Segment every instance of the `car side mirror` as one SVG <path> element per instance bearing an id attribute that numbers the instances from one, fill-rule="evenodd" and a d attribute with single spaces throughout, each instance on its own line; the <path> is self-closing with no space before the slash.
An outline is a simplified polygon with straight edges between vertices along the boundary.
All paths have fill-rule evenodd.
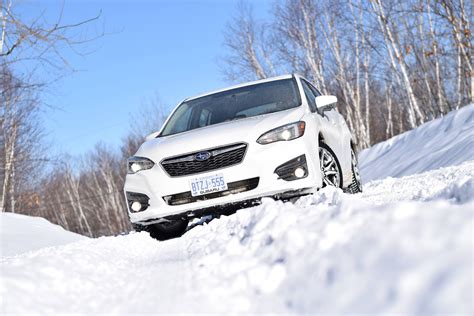
<path id="1" fill-rule="evenodd" d="M 147 141 L 151 140 L 155 138 L 159 135 L 159 132 L 155 132 L 145 137 L 146 142 Z"/>
<path id="2" fill-rule="evenodd" d="M 321 96 L 317 96 L 315 99 L 316 105 L 318 110 L 322 111 L 322 112 L 329 109 L 329 106 L 335 104 L 337 101 L 337 97 L 332 95 L 323 95 Z"/>

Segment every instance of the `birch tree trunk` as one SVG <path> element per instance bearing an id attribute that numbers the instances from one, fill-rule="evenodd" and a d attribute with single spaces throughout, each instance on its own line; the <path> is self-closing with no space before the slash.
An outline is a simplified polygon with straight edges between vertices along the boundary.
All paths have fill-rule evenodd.
<path id="1" fill-rule="evenodd" d="M 11 1 L 6 2 L 6 6 L 3 1 L 4 0 L 0 0 L 0 21 L 1 25 L 0 44 L 0 55 L 4 53 L 4 45 L 6 37 L 7 21 L 11 6 Z"/>
<path id="2" fill-rule="evenodd" d="M 470 18 L 472 18 L 472 12 L 470 12 L 469 18 L 466 13 L 466 4 L 464 0 L 459 0 L 459 2 L 454 2 L 447 0 L 441 0 L 441 4 L 445 11 L 445 16 L 452 30 L 453 37 L 458 49 L 458 68 L 460 64 L 462 75 L 458 75 L 458 82 L 460 77 L 464 78 L 468 81 L 467 86 L 467 94 L 470 102 L 474 102 L 474 74 L 472 62 L 472 30 L 470 30 Z M 459 4 L 456 9 L 454 3 Z M 462 88 L 458 88 L 458 92 L 462 90 Z"/>
<path id="3" fill-rule="evenodd" d="M 65 191 L 71 203 L 72 208 L 77 215 L 78 222 L 80 230 L 84 234 L 88 234 L 86 235 L 92 237 L 94 236 L 90 227 L 87 216 L 85 214 L 80 195 L 79 185 L 79 181 L 75 179 L 69 166 L 66 166 L 65 172 L 66 180 L 66 186 Z"/>
<path id="4" fill-rule="evenodd" d="M 375 13 L 380 26 L 380 30 L 382 31 L 388 53 L 394 70 L 399 70 L 402 78 L 409 101 L 409 118 L 410 128 L 413 128 L 417 126 L 417 118 L 420 123 L 424 123 L 424 116 L 421 111 L 417 100 L 414 93 L 412 85 L 409 78 L 407 66 L 402 55 L 402 53 L 398 43 L 395 39 L 387 17 L 384 10 L 381 0 L 372 0 L 370 2 Z"/>
<path id="5" fill-rule="evenodd" d="M 447 103 L 447 99 L 445 95 L 444 89 L 441 78 L 440 58 L 438 50 L 438 42 L 433 23 L 433 18 L 431 10 L 431 0 L 428 0 L 426 5 L 427 11 L 427 16 L 429 28 L 429 35 L 432 45 L 432 55 L 433 57 L 435 70 L 434 71 L 435 76 L 436 88 L 438 103 L 438 107 L 441 113 L 443 114 L 447 113 L 450 109 Z"/>

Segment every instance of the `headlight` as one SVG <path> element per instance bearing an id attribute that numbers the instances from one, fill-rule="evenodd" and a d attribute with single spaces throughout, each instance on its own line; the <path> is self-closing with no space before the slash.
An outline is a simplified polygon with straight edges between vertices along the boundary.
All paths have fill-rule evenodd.
<path id="1" fill-rule="evenodd" d="M 300 137 L 304 135 L 305 127 L 305 121 L 299 121 L 299 122 L 288 124 L 269 131 L 260 136 L 257 140 L 257 143 L 262 144 L 262 145 L 280 141 L 288 141 L 293 140 Z"/>
<path id="2" fill-rule="evenodd" d="M 143 170 L 151 169 L 154 165 L 154 162 L 149 159 L 143 157 L 139 157 L 133 156 L 128 159 L 127 166 L 128 166 L 127 171 L 128 174 L 133 174 Z"/>

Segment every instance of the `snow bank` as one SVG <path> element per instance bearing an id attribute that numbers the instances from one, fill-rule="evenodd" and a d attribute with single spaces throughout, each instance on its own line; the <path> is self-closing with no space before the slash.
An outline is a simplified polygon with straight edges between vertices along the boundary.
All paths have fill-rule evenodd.
<path id="1" fill-rule="evenodd" d="M 10 256 L 46 247 L 61 245 L 87 238 L 85 237 L 65 230 L 61 227 L 53 224 L 42 218 L 2 212 L 0 215 L 0 226 L 1 230 L 0 237 L 0 256 Z"/>
<path id="2" fill-rule="evenodd" d="M 362 179 L 365 182 L 388 177 L 399 177 L 459 164 L 465 161 L 474 160 L 474 103 L 452 112 L 441 118 L 428 122 L 413 130 L 409 131 L 373 146 L 361 152 L 359 157 Z"/>
<path id="3" fill-rule="evenodd" d="M 381 204 L 392 203 L 411 200 L 416 201 L 422 201 L 443 200 L 455 204 L 465 204 L 473 201 L 474 197 L 474 188 L 473 184 L 474 178 L 474 161 L 468 161 L 456 166 L 448 167 L 400 178 L 388 178 L 381 180 L 375 180 L 365 185 L 363 196 L 364 200 L 372 204 Z"/>
<path id="4" fill-rule="evenodd" d="M 424 173 L 418 177 L 394 178 L 371 183 L 364 194 L 352 196 L 335 189 L 326 188 L 312 196 L 303 197 L 294 204 L 267 200 L 260 206 L 239 211 L 234 215 L 217 219 L 191 230 L 181 238 L 160 243 L 154 241 L 145 233 L 136 233 L 125 236 L 91 239 L 1 259 L 0 295 L 3 299 L 2 310 L 7 312 L 70 313 L 195 313 L 199 312 L 244 313 L 336 314 L 340 313 L 363 314 L 413 314 L 428 315 L 448 313 L 473 314 L 473 252 L 472 239 L 474 207 L 472 198 L 465 198 L 465 173 L 472 177 L 472 163 Z"/>
<path id="5" fill-rule="evenodd" d="M 398 313 L 428 315 L 443 313 L 469 313 L 473 311 L 472 291 L 473 287 L 472 272 L 472 205 L 453 206 L 443 201 L 426 203 L 406 202 L 374 206 L 356 197 L 347 196 L 336 190 L 325 189 L 315 196 L 300 199 L 295 205 L 269 201 L 262 206 L 251 211 L 240 211 L 234 216 L 224 218 L 189 232 L 187 239 L 193 265 L 197 264 L 210 282 L 205 288 L 219 293 L 212 299 L 210 307 L 232 298 L 232 312 L 330 313 L 370 314 L 375 313 L 394 314 Z"/>

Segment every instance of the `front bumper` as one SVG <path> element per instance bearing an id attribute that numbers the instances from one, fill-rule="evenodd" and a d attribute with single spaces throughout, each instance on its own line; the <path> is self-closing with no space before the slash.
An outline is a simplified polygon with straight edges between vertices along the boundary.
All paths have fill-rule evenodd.
<path id="1" fill-rule="evenodd" d="M 124 191 L 144 194 L 149 197 L 149 206 L 142 212 L 131 212 L 129 202 L 129 214 L 131 222 L 144 224 L 175 216 L 190 216 L 195 213 L 198 217 L 205 210 L 241 202 L 252 201 L 263 197 L 280 195 L 286 193 L 295 192 L 321 186 L 317 146 L 312 138 L 305 136 L 289 142 L 278 142 L 266 145 L 262 145 L 255 143 L 248 144 L 247 152 L 241 164 L 196 175 L 177 177 L 170 177 L 163 169 L 157 161 L 151 169 L 127 175 L 125 184 Z M 189 180 L 198 177 L 204 177 L 222 172 L 227 183 L 237 183 L 243 180 L 258 178 L 258 185 L 246 191 L 204 200 L 199 200 L 177 205 L 170 205 L 165 198 L 189 191 Z M 290 181 L 283 180 L 275 173 L 275 169 L 285 163 L 302 155 L 306 156 L 307 176 L 301 179 Z"/>

